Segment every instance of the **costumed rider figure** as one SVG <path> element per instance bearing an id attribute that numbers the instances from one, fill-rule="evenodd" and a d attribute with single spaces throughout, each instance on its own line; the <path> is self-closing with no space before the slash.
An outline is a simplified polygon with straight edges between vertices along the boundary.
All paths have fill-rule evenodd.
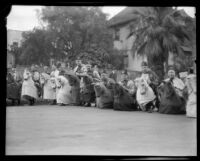
<path id="1" fill-rule="evenodd" d="M 74 72 L 79 78 L 80 80 L 81 78 L 81 76 L 79 76 L 83 73 L 84 65 L 83 66 L 82 61 L 78 58 L 76 61 L 77 66 L 75 67 L 73 71 L 74 71 Z"/>
<path id="2" fill-rule="evenodd" d="M 134 83 L 130 78 L 129 80 L 129 76 L 127 70 L 124 70 L 122 73 L 121 77 L 121 81 L 119 83 L 123 88 L 127 90 L 129 94 L 133 97 L 136 97 L 136 87 Z"/>
<path id="3" fill-rule="evenodd" d="M 47 66 L 44 66 L 44 71 L 45 72 L 41 73 L 41 77 L 40 81 L 43 88 L 43 99 L 50 101 L 51 101 L 50 103 L 51 105 L 55 105 L 56 103 L 56 95 L 55 84 L 53 87 L 52 83 L 53 83 L 51 79 L 50 72 L 51 71 L 49 71 Z"/>
<path id="4" fill-rule="evenodd" d="M 185 100 L 186 100 L 187 90 L 186 86 L 181 79 L 179 79 L 176 75 L 175 68 L 172 66 L 170 66 L 168 70 L 168 78 L 164 80 L 167 81 L 171 81 L 173 86 L 174 86 L 175 90 L 176 90 L 177 94 Z"/>
<path id="5" fill-rule="evenodd" d="M 95 96 L 94 85 L 92 84 L 93 82 L 93 72 L 91 68 L 91 66 L 88 62 L 88 64 L 84 66 L 82 70 L 83 70 L 83 74 L 82 72 L 81 77 L 82 77 L 80 83 L 81 92 L 81 96 L 82 102 L 83 102 L 85 107 L 88 107 L 92 105 L 90 104 L 95 102 Z"/>
<path id="6" fill-rule="evenodd" d="M 93 78 L 95 78 L 99 80 L 101 79 L 99 72 L 98 67 L 96 64 L 93 69 Z"/>
<path id="7" fill-rule="evenodd" d="M 156 106 L 159 107 L 159 103 L 158 96 L 157 88 L 159 85 L 159 78 L 156 73 L 149 68 L 147 62 L 145 61 L 144 60 L 141 64 L 142 69 L 142 73 L 140 78 L 144 79 L 152 89 L 154 93 L 156 96 Z"/>
<path id="8" fill-rule="evenodd" d="M 40 82 L 40 74 L 38 70 L 39 67 L 36 65 L 31 67 L 32 76 L 32 80 L 33 80 L 35 85 L 37 89 L 38 95 L 38 97 L 41 97 L 42 95 L 42 88 Z"/>
<path id="9" fill-rule="evenodd" d="M 30 69 L 26 68 L 24 71 L 23 76 L 24 80 L 22 86 L 22 90 L 21 95 L 23 99 L 24 97 L 24 99 L 29 101 L 29 105 L 33 105 L 35 102 L 35 101 L 38 97 L 38 91 L 32 78 L 32 73 L 31 75 Z"/>

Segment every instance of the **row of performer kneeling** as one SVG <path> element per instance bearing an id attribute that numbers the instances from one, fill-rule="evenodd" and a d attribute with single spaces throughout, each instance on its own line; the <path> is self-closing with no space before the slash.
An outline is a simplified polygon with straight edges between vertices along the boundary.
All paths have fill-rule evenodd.
<path id="1" fill-rule="evenodd" d="M 7 84 L 7 98 L 11 99 L 20 99 L 21 97 L 29 101 L 30 105 L 33 105 L 36 100 L 40 97 L 45 100 L 52 100 L 52 104 L 58 104 L 63 106 L 68 105 L 72 105 L 89 106 L 93 103 L 95 103 L 95 106 L 102 109 L 105 108 L 110 108 L 115 110 L 128 111 L 137 111 L 139 110 L 151 112 L 156 112 L 168 114 L 185 114 L 190 117 L 196 117 L 196 91 L 191 91 L 187 99 L 185 99 L 178 95 L 171 82 L 164 82 L 157 88 L 158 94 L 158 98 L 154 93 L 150 86 L 141 78 L 138 83 L 136 92 L 134 94 L 130 94 L 125 88 L 118 83 L 111 79 L 107 84 L 101 81 L 95 81 L 90 77 L 86 75 L 80 78 L 74 74 L 61 75 L 57 77 L 52 77 L 47 74 L 41 74 L 40 79 L 34 82 L 29 72 L 25 73 L 23 82 L 21 86 L 17 89 L 14 84 Z M 12 92 L 15 90 L 21 90 L 19 98 L 19 92 Z"/>

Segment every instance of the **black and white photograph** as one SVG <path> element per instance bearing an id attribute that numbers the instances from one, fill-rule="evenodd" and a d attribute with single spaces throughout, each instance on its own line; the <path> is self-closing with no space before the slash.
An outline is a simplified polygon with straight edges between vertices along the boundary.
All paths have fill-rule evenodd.
<path id="1" fill-rule="evenodd" d="M 196 47 L 196 6 L 173 6 L 169 7 L 147 6 L 92 6 L 16 5 L 12 5 L 9 13 L 6 18 L 7 40 L 6 105 L 5 156 L 18 155 L 62 155 L 85 156 L 125 156 L 192 157 L 197 156 L 197 122 Z"/>

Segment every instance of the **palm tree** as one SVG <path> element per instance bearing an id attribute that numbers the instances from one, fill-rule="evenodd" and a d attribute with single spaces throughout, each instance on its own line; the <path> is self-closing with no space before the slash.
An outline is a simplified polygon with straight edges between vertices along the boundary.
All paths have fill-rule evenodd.
<path id="1" fill-rule="evenodd" d="M 137 52 L 140 55 L 146 55 L 148 62 L 149 66 L 156 72 L 161 79 L 163 80 L 164 72 L 168 65 L 168 61 L 169 53 L 173 53 L 174 56 L 183 57 L 184 55 L 183 49 L 181 47 L 190 42 L 191 38 L 189 33 L 185 22 L 192 20 L 188 16 L 179 10 L 175 10 L 171 7 L 149 7 L 143 12 L 135 11 L 133 12 L 134 16 L 137 16 L 136 21 L 133 21 L 132 24 L 134 27 L 133 32 L 131 32 L 129 36 L 135 35 L 135 40 L 133 46 L 133 53 Z"/>

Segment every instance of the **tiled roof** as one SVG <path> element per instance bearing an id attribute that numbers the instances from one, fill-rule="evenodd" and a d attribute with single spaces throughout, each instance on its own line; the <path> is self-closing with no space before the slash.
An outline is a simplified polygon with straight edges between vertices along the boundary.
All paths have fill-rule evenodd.
<path id="1" fill-rule="evenodd" d="M 143 12 L 146 10 L 148 10 L 148 7 L 126 7 L 125 9 L 120 12 L 112 18 L 109 20 L 108 25 L 109 27 L 113 27 L 117 25 L 125 23 L 137 18 L 137 14 L 136 16 L 133 12 L 135 11 L 144 13 Z"/>

